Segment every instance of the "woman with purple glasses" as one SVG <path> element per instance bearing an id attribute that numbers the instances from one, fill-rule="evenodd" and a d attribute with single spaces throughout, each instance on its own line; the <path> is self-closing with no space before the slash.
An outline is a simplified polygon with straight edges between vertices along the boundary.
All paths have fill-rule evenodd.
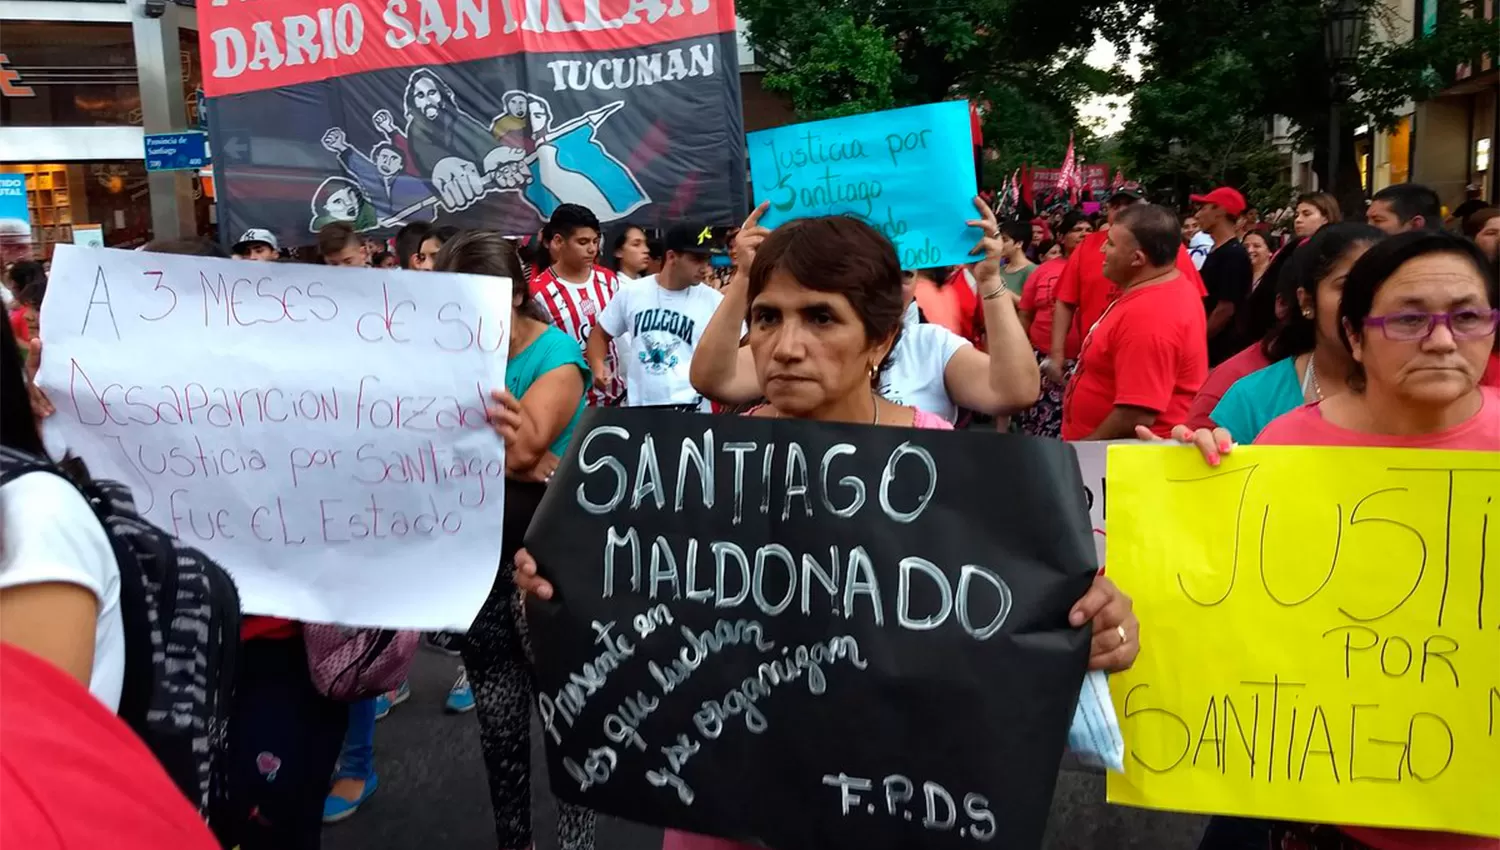
<path id="1" fill-rule="evenodd" d="M 1341 340 L 1355 362 L 1348 381 L 1349 390 L 1297 408 L 1272 421 L 1253 442 L 1260 445 L 1395 447 L 1500 452 L 1500 390 L 1479 385 L 1495 343 L 1500 301 L 1495 278 L 1479 249 L 1459 236 L 1434 230 L 1406 232 L 1375 244 L 1355 262 L 1346 279 L 1338 312 Z M 1449 833 L 1222 818 L 1214 818 L 1199 850 L 1300 846 L 1338 850 L 1500 850 L 1500 839 Z M 1192 433 L 1180 425 L 1173 438 L 1194 442 L 1212 466 L 1232 447 L 1231 435 L 1222 429 Z"/>

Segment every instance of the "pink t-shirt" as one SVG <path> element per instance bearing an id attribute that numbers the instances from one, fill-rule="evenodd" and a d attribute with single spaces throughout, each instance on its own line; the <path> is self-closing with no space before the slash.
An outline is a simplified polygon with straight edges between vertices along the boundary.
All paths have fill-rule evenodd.
<path id="1" fill-rule="evenodd" d="M 1317 402 L 1294 409 L 1272 421 L 1254 441 L 1255 445 L 1347 446 L 1485 451 L 1500 451 L 1500 390 L 1480 386 L 1483 401 L 1480 410 L 1466 421 L 1440 432 L 1417 436 L 1397 436 L 1363 433 L 1340 427 L 1324 420 Z"/>
<path id="2" fill-rule="evenodd" d="M 1481 387 L 1482 403 L 1480 410 L 1466 421 L 1440 432 L 1414 437 L 1405 437 L 1370 434 L 1349 430 L 1328 422 L 1322 417 L 1318 403 L 1302 406 L 1272 421 L 1255 440 L 1255 445 L 1356 446 L 1458 450 L 1500 451 L 1500 390 Z M 1339 827 L 1344 833 L 1379 850 L 1500 850 L 1500 839 L 1461 834 L 1363 827 Z"/>

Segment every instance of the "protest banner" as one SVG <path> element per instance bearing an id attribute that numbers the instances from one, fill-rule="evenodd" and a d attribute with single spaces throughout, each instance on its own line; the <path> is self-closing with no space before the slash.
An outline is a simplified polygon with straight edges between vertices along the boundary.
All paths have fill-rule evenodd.
<path id="1" fill-rule="evenodd" d="M 964 264 L 975 261 L 971 253 L 982 234 L 964 223 L 979 216 L 973 202 L 977 193 L 968 102 L 951 101 L 779 127 L 750 134 L 748 140 L 752 186 L 756 203 L 771 202 L 761 223 L 771 228 L 796 218 L 840 214 L 858 217 L 881 231 L 896 247 L 903 269 Z"/>
<path id="2" fill-rule="evenodd" d="M 1500 835 L 1500 569 L 1500 454 L 1381 449 L 1241 447 L 1211 469 L 1193 448 L 1123 446 L 1109 450 L 1110 574 L 1133 598 L 1144 636 L 1136 665 L 1110 683 L 1127 741 L 1126 773 L 1109 777 L 1110 801 L 1153 808 L 1318 822 Z"/>
<path id="3" fill-rule="evenodd" d="M 1119 441 L 1079 441 L 1070 443 L 1077 455 L 1080 474 L 1083 484 L 1097 557 L 1097 562 L 1102 566 L 1106 564 L 1105 556 L 1106 540 L 1107 453 L 1111 445 L 1138 444 L 1138 441 L 1123 440 Z"/>
<path id="4" fill-rule="evenodd" d="M 733 0 L 662 2 L 635 0 L 314 0 L 201 3 L 198 9 L 204 92 L 213 102 L 209 112 L 221 233 L 237 235 L 251 228 L 269 228 L 286 245 L 308 244 L 322 224 L 341 220 L 369 234 L 390 234 L 405 223 L 423 221 L 534 236 L 559 205 L 572 202 L 589 208 L 604 224 L 659 226 L 685 219 L 728 225 L 745 215 L 745 153 Z"/>
<path id="5" fill-rule="evenodd" d="M 510 282 L 490 277 L 240 261 L 59 245 L 41 318 L 45 349 L 38 381 L 57 409 L 47 421 L 50 443 L 59 439 L 98 476 L 128 484 L 147 519 L 218 560 L 236 580 L 245 612 L 317 622 L 420 629 L 467 628 L 492 586 L 499 556 L 504 487 L 504 449 L 484 416 L 491 389 L 503 387 L 510 317 Z"/>
<path id="6" fill-rule="evenodd" d="M 1067 612 L 1093 580 L 1093 559 L 1076 463 L 1066 444 L 1027 438 L 738 417 L 689 416 L 641 409 L 590 409 L 526 536 L 526 545 L 558 592 L 551 602 L 532 601 L 527 613 L 536 659 L 539 704 L 554 791 L 564 799 L 637 821 L 794 850 L 911 847 L 1039 847 L 1063 746 L 1084 671 L 1090 634 L 1067 626 Z M 1015 498 L 996 512 L 997 481 Z"/>

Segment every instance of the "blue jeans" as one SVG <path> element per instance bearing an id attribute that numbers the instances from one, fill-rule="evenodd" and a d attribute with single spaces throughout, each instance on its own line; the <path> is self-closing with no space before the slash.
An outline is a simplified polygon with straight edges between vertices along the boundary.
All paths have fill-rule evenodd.
<path id="1" fill-rule="evenodd" d="M 374 776 L 373 742 L 376 720 L 375 699 L 371 698 L 350 704 L 347 732 L 339 758 L 336 778 L 353 778 L 367 781 Z"/>

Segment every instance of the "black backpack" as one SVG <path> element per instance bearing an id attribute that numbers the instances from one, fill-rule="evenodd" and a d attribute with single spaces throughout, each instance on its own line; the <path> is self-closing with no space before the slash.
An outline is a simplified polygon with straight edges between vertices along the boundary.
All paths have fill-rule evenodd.
<path id="1" fill-rule="evenodd" d="M 206 819 L 211 802 L 221 798 L 227 787 L 227 722 L 232 707 L 241 618 L 239 594 L 227 571 L 201 552 L 184 544 L 139 516 L 128 488 L 118 482 L 89 480 L 81 484 L 46 459 L 0 446 L 0 487 L 28 473 L 59 474 L 79 488 L 108 534 L 120 572 L 120 604 L 125 642 L 125 666 L 119 714 L 151 750 L 173 781 Z"/>

